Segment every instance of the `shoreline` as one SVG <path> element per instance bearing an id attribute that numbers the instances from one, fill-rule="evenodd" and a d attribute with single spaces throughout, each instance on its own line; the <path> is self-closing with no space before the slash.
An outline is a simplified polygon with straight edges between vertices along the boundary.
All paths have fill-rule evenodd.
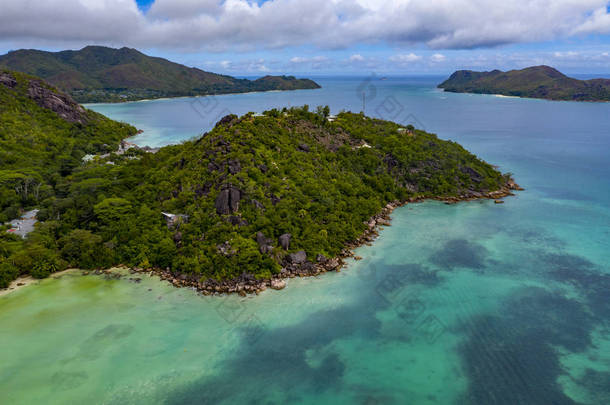
<path id="1" fill-rule="evenodd" d="M 510 98 L 526 100 L 537 100 L 557 102 L 565 102 L 588 103 L 610 103 L 610 100 L 579 100 L 559 99 L 536 97 L 522 96 L 506 95 L 498 93 L 486 93 L 467 91 L 453 91 L 440 88 L 444 92 L 458 94 L 463 94 L 482 95 L 493 96 L 499 98 Z"/>
<path id="2" fill-rule="evenodd" d="M 9 294 L 31 285 L 36 285 L 40 283 L 43 279 L 37 279 L 29 275 L 27 276 L 22 276 L 12 281 L 8 287 L 0 290 L 0 297 L 5 296 Z M 47 278 L 59 278 L 67 273 L 77 271 L 77 269 L 67 269 L 52 274 Z"/>
<path id="3" fill-rule="evenodd" d="M 391 214 L 395 209 L 409 204 L 427 201 L 438 201 L 450 205 L 462 202 L 482 200 L 493 200 L 497 204 L 503 204 L 502 198 L 516 195 L 512 192 L 524 190 L 511 179 L 498 190 L 485 193 L 471 192 L 455 197 L 432 197 L 426 196 L 412 197 L 404 201 L 394 201 L 387 203 L 380 213 L 372 216 L 366 223 L 367 227 L 357 239 L 346 244 L 337 257 L 329 258 L 319 255 L 314 262 L 306 259 L 293 263 L 284 259 L 280 273 L 274 275 L 270 278 L 257 280 L 253 275 L 245 274 L 237 278 L 219 281 L 212 279 L 202 281 L 198 278 L 161 269 L 149 268 L 131 268 L 120 265 L 114 266 L 108 269 L 85 270 L 69 269 L 54 273 L 48 277 L 58 278 L 69 272 L 80 271 L 83 276 L 94 274 L 119 279 L 127 276 L 140 275 L 156 276 L 177 288 L 190 288 L 205 296 L 228 294 L 238 294 L 243 297 L 252 294 L 259 294 L 267 289 L 281 290 L 285 288 L 287 279 L 298 277 L 311 277 L 333 271 L 339 272 L 346 264 L 345 259 L 352 257 L 356 260 L 361 260 L 354 253 L 354 249 L 366 245 L 370 245 L 379 235 L 379 228 L 383 226 L 391 226 Z M 37 284 L 42 280 L 28 276 L 15 279 L 8 288 L 0 290 L 0 297 L 11 293 L 29 285 Z M 112 271 L 118 269 L 127 269 L 127 275 Z M 129 280 L 139 283 L 141 278 L 129 277 Z"/>
<path id="4" fill-rule="evenodd" d="M 241 92 L 219 93 L 185 96 L 184 96 L 149 98 L 133 100 L 122 100 L 113 102 L 111 101 L 100 102 L 78 103 L 87 108 L 93 105 L 111 105 L 131 103 L 146 102 L 162 100 L 184 99 L 191 98 L 213 97 L 218 96 L 232 95 L 249 94 L 258 93 L 281 92 L 304 90 L 318 90 L 322 88 L 321 86 L 317 88 L 287 89 L 261 90 L 257 90 Z"/>
<path id="5" fill-rule="evenodd" d="M 306 260 L 299 263 L 292 263 L 284 261 L 282 270 L 268 279 L 257 280 L 254 276 L 245 274 L 237 278 L 220 281 L 209 279 L 203 281 L 185 274 L 175 274 L 168 270 L 135 268 L 129 269 L 130 274 L 142 274 L 155 275 L 171 284 L 177 288 L 190 288 L 204 295 L 238 294 L 243 297 L 253 293 L 257 295 L 268 288 L 280 290 L 286 287 L 286 280 L 290 278 L 318 276 L 327 272 L 335 271 L 339 272 L 346 264 L 345 259 L 353 257 L 358 261 L 360 258 L 354 255 L 354 249 L 366 245 L 370 245 L 379 235 L 379 226 L 391 226 L 391 220 L 390 215 L 395 209 L 411 203 L 418 203 L 431 200 L 443 202 L 450 205 L 462 202 L 481 200 L 493 200 L 497 204 L 503 204 L 502 198 L 516 195 L 512 192 L 525 190 L 511 179 L 498 190 L 486 193 L 472 192 L 455 197 L 431 197 L 423 196 L 410 198 L 404 201 L 391 201 L 377 214 L 371 217 L 367 223 L 368 228 L 364 230 L 361 236 L 354 241 L 346 243 L 340 254 L 333 258 L 328 258 L 318 255 L 315 262 Z M 95 272 L 102 275 L 104 270 Z"/>

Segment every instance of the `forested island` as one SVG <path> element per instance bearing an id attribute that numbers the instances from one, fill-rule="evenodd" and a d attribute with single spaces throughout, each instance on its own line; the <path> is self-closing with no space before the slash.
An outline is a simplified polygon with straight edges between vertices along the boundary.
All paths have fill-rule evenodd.
<path id="1" fill-rule="evenodd" d="M 12 51 L 0 57 L 0 67 L 33 75 L 44 79 L 59 89 L 68 93 L 79 103 L 118 102 L 171 97 L 194 96 L 261 91 L 311 89 L 321 88 L 318 84 L 308 79 L 298 79 L 292 76 L 266 76 L 255 80 L 241 79 L 209 72 L 175 63 L 162 58 L 148 56 L 134 49 L 124 47 L 119 49 L 97 46 L 88 46 L 80 50 L 72 51 L 51 52 L 36 50 L 22 50 Z"/>
<path id="2" fill-rule="evenodd" d="M 437 86 L 449 92 L 463 93 L 496 94 L 500 95 L 553 100 L 586 101 L 610 101 L 610 79 L 602 79 L 580 80 L 568 77 L 550 66 L 537 66 L 519 70 L 514 70 L 506 72 L 495 70 L 488 72 L 479 72 L 468 70 L 457 71 L 451 75 L 449 79 Z"/>
<path id="3" fill-rule="evenodd" d="M 178 286 L 193 286 L 204 292 L 255 292 L 267 287 L 282 288 L 282 277 L 317 274 L 338 268 L 351 247 L 372 239 L 377 225 L 387 224 L 387 212 L 405 202 L 434 198 L 452 202 L 477 198 L 501 198 L 517 187 L 512 179 L 458 145 L 420 130 L 350 112 L 331 117 L 329 107 L 319 107 L 312 111 L 306 106 L 241 116 L 229 115 L 220 120 L 211 131 L 196 139 L 150 153 L 137 147 L 129 148 L 121 141 L 137 132 L 132 126 L 112 121 L 79 105 L 68 96 L 38 78 L 12 71 L 0 71 L 0 224 L 18 216 L 26 209 L 39 208 L 35 230 L 23 239 L 7 231 L 7 225 L 0 230 L 0 288 L 19 276 L 29 274 L 40 279 L 65 268 L 104 269 L 121 263 L 137 271 L 154 271 Z M 82 159 L 87 155 L 98 155 L 93 160 Z"/>

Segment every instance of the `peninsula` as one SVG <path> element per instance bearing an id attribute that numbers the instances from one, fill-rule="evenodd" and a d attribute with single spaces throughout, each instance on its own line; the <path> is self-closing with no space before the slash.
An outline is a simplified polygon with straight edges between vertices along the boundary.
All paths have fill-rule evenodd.
<path id="1" fill-rule="evenodd" d="M 437 86 L 449 92 L 464 93 L 495 94 L 509 96 L 555 100 L 584 101 L 610 101 L 610 79 L 578 80 L 567 76 L 549 66 L 536 66 L 520 70 L 514 70 L 506 72 L 495 70 L 488 72 L 479 72 L 468 70 L 457 71 L 451 75 L 449 79 Z"/>
<path id="2" fill-rule="evenodd" d="M 205 293 L 222 292 L 252 293 L 268 287 L 283 288 L 282 278 L 317 274 L 339 268 L 352 247 L 373 240 L 376 226 L 389 224 L 387 214 L 396 206 L 429 198 L 451 202 L 479 198 L 501 198 L 517 187 L 508 174 L 504 174 L 455 143 L 417 129 L 347 111 L 331 117 L 328 106 L 310 110 L 308 106 L 267 111 L 263 114 L 229 115 L 221 119 L 212 130 L 197 139 L 149 153 L 145 149 L 127 148 L 122 140 L 137 130 L 126 124 L 117 123 L 80 106 L 69 97 L 38 78 L 16 72 L 0 71 L 0 123 L 3 134 L 0 159 L 0 223 L 12 220 L 26 210 L 38 208 L 36 229 L 23 239 L 4 229 L 0 230 L 0 287 L 5 287 L 15 277 L 27 275 L 42 278 L 69 267 L 96 270 L 123 264 L 137 271 L 154 271 L 178 286 L 192 286 Z M 82 159 L 87 154 L 96 154 L 94 159 Z"/>
<path id="3" fill-rule="evenodd" d="M 209 72 L 175 63 L 162 58 L 148 56 L 134 49 L 124 47 L 119 49 L 97 46 L 88 46 L 80 50 L 74 51 L 49 52 L 37 50 L 22 50 L 12 51 L 0 57 L 0 67 L 41 77 L 59 89 L 70 94 L 77 102 L 84 103 L 132 101 L 137 100 L 172 97 L 193 96 L 278 90 L 317 89 L 321 87 L 310 79 L 298 79 L 292 76 L 266 76 L 255 80 L 241 79 Z"/>

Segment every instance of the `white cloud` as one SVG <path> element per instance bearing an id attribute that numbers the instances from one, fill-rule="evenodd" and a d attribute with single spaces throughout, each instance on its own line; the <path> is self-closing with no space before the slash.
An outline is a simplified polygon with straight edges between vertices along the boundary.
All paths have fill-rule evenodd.
<path id="1" fill-rule="evenodd" d="M 579 56 L 581 55 L 577 52 L 572 51 L 568 51 L 566 52 L 554 52 L 553 56 L 556 58 L 563 59 L 573 59 L 581 57 Z"/>
<path id="2" fill-rule="evenodd" d="M 444 62 L 446 59 L 445 55 L 437 53 L 435 54 L 433 54 L 430 58 L 431 61 L 437 63 Z"/>
<path id="3" fill-rule="evenodd" d="M 352 62 L 363 62 L 365 59 L 362 55 L 358 54 L 354 54 L 350 56 L 349 61 Z"/>
<path id="4" fill-rule="evenodd" d="M 249 0 L 156 0 L 145 15 L 138 10 L 134 0 L 46 0 L 42 1 L 2 0 L 0 16 L 0 42 L 15 44 L 55 45 L 59 47 L 68 44 L 83 45 L 91 43 L 190 50 L 212 50 L 274 48 L 309 45 L 325 48 L 347 47 L 361 43 L 385 43 L 397 46 L 423 44 L 434 49 L 465 49 L 515 43 L 552 40 L 578 35 L 610 33 L 610 15 L 607 11 L 607 0 L 435 0 L 276 0 L 260 3 Z"/>
<path id="5" fill-rule="evenodd" d="M 297 56 L 290 59 L 290 62 L 294 64 L 315 63 L 319 63 L 328 61 L 328 58 L 324 56 L 305 57 L 301 57 Z"/>
<path id="6" fill-rule="evenodd" d="M 403 64 L 405 64 L 420 61 L 422 58 L 422 56 L 417 55 L 413 53 L 408 53 L 410 54 L 405 54 L 393 55 L 388 59 L 392 62 Z"/>

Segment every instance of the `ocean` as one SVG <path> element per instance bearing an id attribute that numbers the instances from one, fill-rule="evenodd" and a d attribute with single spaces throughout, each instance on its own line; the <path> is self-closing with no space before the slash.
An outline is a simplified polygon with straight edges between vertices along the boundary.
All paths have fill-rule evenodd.
<path id="1" fill-rule="evenodd" d="M 10 404 L 55 404 L 78 403 L 115 404 L 500 404 L 610 404 L 610 103 L 561 102 L 479 95 L 445 93 L 435 88 L 443 77 L 373 77 L 315 77 L 323 89 L 159 100 L 87 106 L 114 119 L 129 122 L 144 130 L 133 142 L 154 147 L 181 142 L 206 132 L 224 115 L 257 112 L 276 107 L 329 105 L 333 113 L 349 110 L 408 124 L 457 142 L 504 172 L 511 172 L 525 190 L 499 204 L 486 200 L 447 205 L 435 201 L 407 205 L 394 211 L 391 227 L 384 228 L 373 246 L 363 246 L 355 252 L 364 259 L 350 262 L 344 270 L 312 278 L 290 279 L 286 289 L 244 298 L 238 296 L 204 297 L 189 289 L 178 289 L 147 275 L 139 284 L 129 280 L 67 274 L 0 297 L 0 402 Z"/>

